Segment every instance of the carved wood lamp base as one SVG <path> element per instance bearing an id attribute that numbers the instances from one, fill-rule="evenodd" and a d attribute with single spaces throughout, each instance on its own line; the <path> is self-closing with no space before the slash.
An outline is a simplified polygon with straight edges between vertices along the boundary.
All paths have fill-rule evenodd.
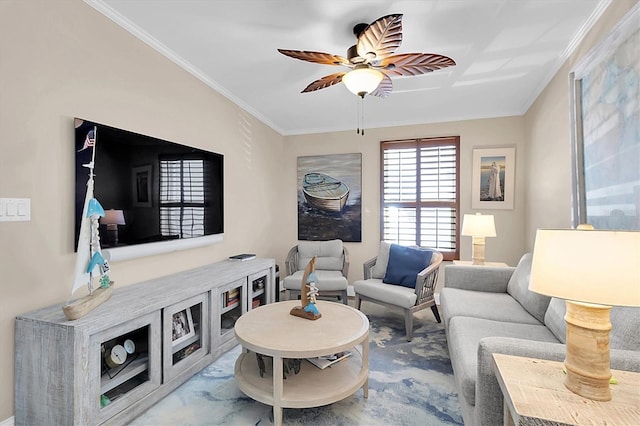
<path id="1" fill-rule="evenodd" d="M 472 244 L 473 251 L 472 258 L 472 265 L 484 265 L 485 261 L 485 237 L 473 237 Z"/>
<path id="2" fill-rule="evenodd" d="M 564 363 L 567 373 L 564 385 L 571 391 L 585 398 L 598 401 L 611 401 L 611 395 L 609 384 L 611 376 L 610 365 L 609 334 L 611 329 L 610 316 L 611 307 L 607 306 L 577 302 L 566 300 L 566 358 Z"/>

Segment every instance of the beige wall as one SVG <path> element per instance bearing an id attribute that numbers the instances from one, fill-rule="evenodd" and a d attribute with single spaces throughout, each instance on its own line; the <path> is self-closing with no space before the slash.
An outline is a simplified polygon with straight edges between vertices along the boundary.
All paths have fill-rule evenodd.
<path id="1" fill-rule="evenodd" d="M 6 348 L 0 356 L 0 421 L 13 416 L 13 317 L 22 312 L 61 302 L 68 298 L 74 261 L 73 246 L 73 151 L 72 118 L 77 116 L 225 154 L 225 242 L 204 248 L 112 264 L 114 280 L 121 286 L 205 264 L 247 250 L 276 259 L 282 267 L 287 250 L 297 241 L 296 198 L 296 160 L 297 156 L 363 152 L 363 243 L 348 243 L 352 256 L 351 281 L 362 276 L 361 263 L 375 254 L 379 238 L 378 220 L 379 140 L 450 135 L 461 135 L 461 213 L 471 212 L 470 195 L 472 152 L 473 147 L 516 146 L 516 193 L 514 210 L 486 212 L 496 215 L 497 238 L 487 239 L 487 259 L 515 264 L 520 255 L 532 247 L 532 236 L 537 226 L 566 226 L 570 225 L 568 80 L 566 64 L 526 116 L 369 130 L 364 138 L 349 132 L 283 137 L 231 103 L 79 0 L 1 0 L 0 5 L 0 197 L 32 198 L 32 221 L 0 224 L 0 347 Z M 616 0 L 569 63 L 575 63 L 636 1 Z M 461 258 L 470 259 L 471 243 L 468 237 L 462 237 Z"/>
<path id="2" fill-rule="evenodd" d="M 354 131 L 292 136 L 285 136 L 283 170 L 285 177 L 282 205 L 287 207 L 281 210 L 287 223 L 297 224 L 296 193 L 297 156 L 348 153 L 362 153 L 362 243 L 346 243 L 351 255 L 350 282 L 363 277 L 362 263 L 376 255 L 380 240 L 379 223 L 380 200 L 379 195 L 380 141 L 396 139 L 443 136 L 460 136 L 461 153 L 460 172 L 461 185 L 460 196 L 461 214 L 479 211 L 495 215 L 497 237 L 486 239 L 486 260 L 491 261 L 504 261 L 513 266 L 523 253 L 525 196 L 521 195 L 525 188 L 524 176 L 524 122 L 522 117 L 502 118 L 376 129 L 367 129 L 364 137 L 356 135 L 354 122 Z M 511 146 L 516 147 L 516 189 L 515 206 L 513 210 L 471 210 L 471 173 L 473 148 Z M 471 259 L 471 237 L 461 237 L 461 259 Z M 291 226 L 285 229 L 284 236 L 293 246 L 297 240 L 297 227 Z"/>
<path id="3" fill-rule="evenodd" d="M 565 63 L 525 115 L 525 131 L 527 136 L 526 151 L 527 162 L 525 195 L 526 199 L 526 240 L 525 245 L 528 251 L 533 250 L 536 228 L 568 228 L 572 226 L 571 174 L 571 126 L 569 80 L 569 73 L 580 61 L 615 25 L 638 0 L 614 0 L 575 51 Z"/>
<path id="4" fill-rule="evenodd" d="M 74 260 L 73 241 L 74 169 L 73 117 L 77 116 L 158 137 L 223 153 L 225 157 L 225 237 L 222 243 L 202 248 L 112 264 L 112 278 L 121 286 L 224 259 L 228 255 L 251 250 L 264 257 L 276 257 L 287 249 L 273 240 L 273 230 L 282 227 L 279 212 L 281 205 L 273 191 L 282 184 L 276 163 L 281 162 L 282 136 L 255 119 L 81 1 L 6 1 L 0 3 L 0 197 L 31 198 L 31 222 L 0 222 L 0 347 L 5 349 L 0 352 L 0 421 L 13 416 L 13 342 L 14 318 L 19 313 L 65 301 L 71 288 Z"/>

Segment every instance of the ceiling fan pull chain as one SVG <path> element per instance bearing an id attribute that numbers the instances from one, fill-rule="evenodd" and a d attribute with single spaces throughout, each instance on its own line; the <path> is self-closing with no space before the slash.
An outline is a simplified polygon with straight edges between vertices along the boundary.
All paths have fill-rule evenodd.
<path id="1" fill-rule="evenodd" d="M 360 126 L 359 128 L 360 122 L 360 99 L 358 98 L 356 98 L 356 107 L 357 105 L 356 112 L 357 130 L 357 134 L 360 134 Z"/>
<path id="2" fill-rule="evenodd" d="M 362 114 L 361 121 L 361 125 L 362 129 L 361 136 L 364 136 L 364 131 L 365 133 L 364 126 L 365 128 L 364 121 L 364 94 L 361 99 L 361 105 L 362 103 L 361 112 L 361 116 Z"/>

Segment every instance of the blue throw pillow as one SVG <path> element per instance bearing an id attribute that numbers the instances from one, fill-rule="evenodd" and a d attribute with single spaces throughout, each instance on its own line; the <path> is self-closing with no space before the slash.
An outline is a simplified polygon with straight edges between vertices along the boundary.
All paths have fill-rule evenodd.
<path id="1" fill-rule="evenodd" d="M 403 286 L 411 288 L 415 288 L 417 274 L 430 265 L 433 252 L 430 250 L 401 246 L 396 244 L 391 244 L 389 254 L 389 258 L 385 275 L 383 279 L 384 283 Z"/>

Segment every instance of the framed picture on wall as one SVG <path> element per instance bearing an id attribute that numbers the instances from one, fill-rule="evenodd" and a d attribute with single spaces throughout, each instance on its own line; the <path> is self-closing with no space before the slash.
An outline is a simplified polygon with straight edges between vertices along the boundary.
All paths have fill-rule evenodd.
<path id="1" fill-rule="evenodd" d="M 152 190 L 151 186 L 152 180 L 152 165 L 146 165 L 144 166 L 133 168 L 132 174 L 133 188 L 132 187 L 133 197 L 133 203 L 135 207 L 152 207 Z"/>
<path id="2" fill-rule="evenodd" d="M 362 153 L 351 153 L 349 154 L 338 154 L 297 157 L 297 177 L 298 239 L 312 241 L 339 239 L 345 242 L 362 242 L 361 221 L 361 187 Z"/>
<path id="3" fill-rule="evenodd" d="M 640 230 L 640 105 L 639 99 L 640 64 L 640 4 L 636 4 L 602 41 L 591 50 L 576 66 L 570 74 L 571 91 L 573 176 L 572 180 L 573 226 L 588 223 L 599 229 Z"/>
<path id="4" fill-rule="evenodd" d="M 503 147 L 499 148 L 475 149 L 473 151 L 472 188 L 472 209 L 513 209 L 514 205 L 515 175 L 515 147 Z"/>

